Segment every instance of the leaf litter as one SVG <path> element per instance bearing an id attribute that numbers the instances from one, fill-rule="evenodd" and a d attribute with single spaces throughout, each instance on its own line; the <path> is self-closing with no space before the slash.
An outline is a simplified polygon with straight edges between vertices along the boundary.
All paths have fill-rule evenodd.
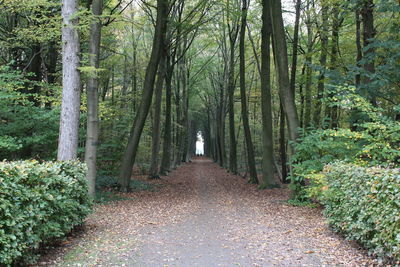
<path id="1" fill-rule="evenodd" d="M 70 237 L 67 241 L 48 251 L 40 260 L 39 265 L 58 266 L 240 266 L 327 266 L 338 265 L 351 266 L 372 265 L 377 263 L 362 248 L 332 232 L 323 217 L 321 208 L 297 207 L 286 204 L 290 194 L 289 189 L 258 190 L 256 185 L 248 184 L 245 179 L 231 174 L 208 159 L 200 158 L 180 167 L 158 180 L 147 180 L 146 176 L 134 177 L 155 185 L 159 190 L 151 191 L 142 191 L 120 194 L 125 200 L 104 205 L 96 205 L 95 212 L 87 219 L 84 231 Z"/>

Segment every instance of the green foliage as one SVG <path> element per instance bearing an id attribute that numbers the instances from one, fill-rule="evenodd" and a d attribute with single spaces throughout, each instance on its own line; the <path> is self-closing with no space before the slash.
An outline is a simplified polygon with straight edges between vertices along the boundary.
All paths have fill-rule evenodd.
<path id="1" fill-rule="evenodd" d="M 291 177 L 292 182 L 291 186 L 294 191 L 294 198 L 300 201 L 305 201 L 311 197 L 314 197 L 320 190 L 321 185 L 319 173 L 322 171 L 325 165 L 337 159 L 353 161 L 355 157 L 362 147 L 361 141 L 365 139 L 365 135 L 362 133 L 353 132 L 347 129 L 329 130 L 314 130 L 303 135 L 296 146 L 296 153 L 292 158 L 293 173 Z M 307 183 L 306 187 L 303 186 Z"/>
<path id="2" fill-rule="evenodd" d="M 345 163 L 339 162 L 326 166 L 323 172 L 326 180 L 327 186 L 322 195 L 321 201 L 325 206 L 325 214 L 334 230 L 344 234 L 349 239 L 357 241 L 366 247 L 374 254 L 380 257 L 400 260 L 400 218 L 399 214 L 400 206 L 400 174 L 399 169 L 367 168 Z"/>
<path id="3" fill-rule="evenodd" d="M 370 165 L 381 165 L 385 166 L 390 165 L 394 165 L 398 166 L 400 163 L 400 124 L 399 122 L 387 119 L 383 119 L 385 120 L 365 123 L 362 124 L 361 127 L 364 131 L 365 135 L 365 143 L 362 150 L 358 154 L 357 156 L 365 161 L 368 161 Z"/>
<path id="4" fill-rule="evenodd" d="M 300 201 L 305 201 L 311 198 L 318 199 L 325 184 L 321 172 L 325 165 L 337 160 L 355 163 L 359 165 L 376 166 L 374 165 L 387 166 L 398 166 L 400 163 L 400 123 L 389 118 L 383 115 L 384 111 L 374 106 L 365 98 L 357 94 L 354 87 L 346 86 L 336 86 L 334 103 L 344 109 L 356 113 L 359 119 L 355 120 L 359 122 L 353 125 L 356 131 L 340 128 L 341 129 L 312 130 L 308 132 L 304 132 L 299 143 L 295 144 L 296 149 L 296 153 L 291 160 L 293 171 L 291 178 L 292 182 L 291 186 L 294 191 L 294 198 Z"/>
<path id="5" fill-rule="evenodd" d="M 7 66 L 0 66 L 0 121 L 1 125 L 0 132 L 0 159 L 28 158 L 33 156 L 46 159 L 52 157 L 57 145 L 59 118 L 59 113 L 58 109 L 49 109 L 35 105 L 35 101 L 38 100 L 38 96 L 29 92 L 34 84 L 25 75 L 18 71 L 13 70 Z"/>
<path id="6" fill-rule="evenodd" d="M 0 24 L 3 29 L 0 34 L 0 43 L 2 47 L 13 49 L 24 49 L 33 45 L 42 44 L 46 43 L 50 41 L 58 40 L 62 23 L 61 22 L 61 16 L 60 12 L 61 6 L 59 1 L 51 0 L 25 0 L 21 1 L 5 0 L 0 3 L 1 7 L 0 16 Z M 10 19 L 11 17 L 15 17 L 16 20 Z"/>
<path id="7" fill-rule="evenodd" d="M 0 162 L 0 265 L 10 265 L 17 260 L 34 260 L 33 252 L 40 244 L 65 235 L 75 226 L 83 223 L 86 216 L 91 212 L 92 202 L 87 193 L 86 174 L 86 165 L 76 162 L 48 162 L 40 163 L 36 161 L 22 161 L 18 162 Z"/>

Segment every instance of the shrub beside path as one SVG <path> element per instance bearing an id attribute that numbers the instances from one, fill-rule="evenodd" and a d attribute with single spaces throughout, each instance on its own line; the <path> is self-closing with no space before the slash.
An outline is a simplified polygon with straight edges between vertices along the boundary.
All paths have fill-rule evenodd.
<path id="1" fill-rule="evenodd" d="M 258 190 L 256 186 L 247 184 L 245 180 L 237 176 L 231 175 L 208 159 L 200 158 L 177 169 L 168 176 L 152 182 L 160 186 L 156 192 L 144 191 L 124 194 L 129 199 L 105 205 L 97 205 L 95 213 L 88 218 L 85 232 L 68 240 L 59 248 L 49 251 L 41 260 L 40 265 L 77 266 L 236 266 L 311 266 L 334 265 L 357 266 L 375 263 L 362 249 L 332 232 L 326 223 L 320 208 L 294 207 L 286 204 L 289 194 L 288 189 Z"/>

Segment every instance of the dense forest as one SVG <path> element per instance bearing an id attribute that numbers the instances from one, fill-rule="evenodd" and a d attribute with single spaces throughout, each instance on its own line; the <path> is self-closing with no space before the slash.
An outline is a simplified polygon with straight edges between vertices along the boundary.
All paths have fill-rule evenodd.
<path id="1" fill-rule="evenodd" d="M 9 185 L 0 188 L 0 194 L 12 189 L 15 182 L 33 184 L 41 182 L 24 182 L 24 171 L 51 180 L 48 175 L 78 177 L 82 187 L 68 188 L 85 206 L 80 219 L 74 218 L 76 226 L 89 212 L 91 205 L 84 188 L 87 179 L 90 197 L 96 196 L 96 179 L 114 181 L 122 193 L 131 191 L 131 177 L 136 173 L 146 174 L 150 179 L 159 179 L 195 157 L 196 143 L 199 137 L 204 140 L 204 154 L 232 174 L 242 176 L 262 190 L 282 187 L 291 189 L 290 204 L 301 205 L 317 202 L 325 206 L 325 214 L 333 229 L 362 244 L 375 255 L 385 259 L 400 259 L 400 178 L 400 3 L 395 0 L 238 0 L 210 1 L 194 0 L 21 0 L 0 0 L 0 159 L 4 161 L 0 169 L 0 183 L 15 175 L 15 181 L 8 180 Z M 24 239 L 11 230 L 13 237 L 4 238 L 0 227 L 1 256 L 6 264 L 20 256 L 20 251 L 5 252 L 6 240 Z M 65 232 L 74 226 L 69 223 L 61 232 Z M 5 215 L 9 206 L 0 207 Z M 22 197 L 8 202 L 24 201 Z M 2 222 L 8 216 L 0 214 Z"/>

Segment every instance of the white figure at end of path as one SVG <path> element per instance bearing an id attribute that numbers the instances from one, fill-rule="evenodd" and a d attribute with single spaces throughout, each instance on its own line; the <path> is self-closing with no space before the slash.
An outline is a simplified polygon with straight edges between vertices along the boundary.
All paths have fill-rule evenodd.
<path id="1" fill-rule="evenodd" d="M 196 148 L 196 155 L 199 156 L 203 156 L 204 154 L 204 140 L 200 131 L 197 135 Z"/>

